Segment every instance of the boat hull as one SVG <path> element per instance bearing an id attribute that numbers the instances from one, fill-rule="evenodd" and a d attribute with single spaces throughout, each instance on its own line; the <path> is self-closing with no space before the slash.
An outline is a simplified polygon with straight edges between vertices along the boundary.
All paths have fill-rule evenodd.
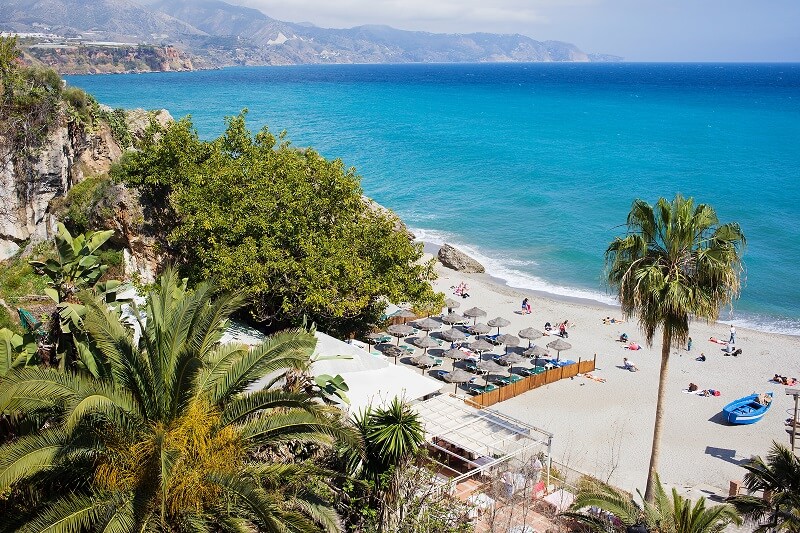
<path id="1" fill-rule="evenodd" d="M 725 418 L 730 424 L 743 425 L 753 424 L 759 421 L 769 410 L 772 404 L 771 401 L 765 405 L 758 403 L 759 394 L 754 394 L 735 400 L 723 408 L 723 414 Z M 772 398 L 773 394 L 768 391 L 767 395 Z"/>

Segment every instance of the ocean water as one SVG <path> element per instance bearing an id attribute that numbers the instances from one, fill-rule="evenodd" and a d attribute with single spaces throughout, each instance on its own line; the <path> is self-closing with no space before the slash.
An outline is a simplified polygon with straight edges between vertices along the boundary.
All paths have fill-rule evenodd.
<path id="1" fill-rule="evenodd" d="M 602 283 L 603 255 L 608 242 L 625 230 L 622 226 L 634 197 L 652 202 L 679 192 L 715 206 L 722 222 L 739 221 L 747 237 L 745 287 L 732 312 L 725 309 L 721 318 L 770 331 L 800 335 L 800 64 L 616 64 L 351 65 L 235 68 L 187 73 L 66 77 L 70 84 L 84 88 L 111 107 L 167 108 L 176 118 L 190 114 L 202 137 L 217 136 L 225 127 L 224 118 L 248 107 L 248 122 L 254 130 L 266 125 L 275 133 L 285 130 L 295 146 L 308 146 L 357 168 L 366 194 L 396 211 L 420 238 L 432 243 L 451 242 L 482 261 L 490 272 L 513 286 L 610 302 L 614 300 Z"/>

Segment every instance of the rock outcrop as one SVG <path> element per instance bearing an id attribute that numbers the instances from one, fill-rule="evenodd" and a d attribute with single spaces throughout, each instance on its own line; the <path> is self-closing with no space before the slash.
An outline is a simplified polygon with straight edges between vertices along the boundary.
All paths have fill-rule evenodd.
<path id="1" fill-rule="evenodd" d="M 119 159 L 126 147 L 121 147 L 114 139 L 108 126 L 104 123 L 91 130 L 75 127 L 62 116 L 48 135 L 42 147 L 31 160 L 20 160 L 11 153 L 0 160 L 0 261 L 16 254 L 22 246 L 49 238 L 55 228 L 55 219 L 51 212 L 51 201 L 65 196 L 71 187 L 83 180 L 85 176 L 106 174 L 113 163 Z M 141 259 L 131 259 L 131 264 L 144 269 L 143 277 L 147 277 L 148 268 L 143 267 L 153 254 L 145 252 L 145 247 L 135 244 L 141 241 L 140 235 L 133 233 L 137 225 L 121 222 L 116 225 L 125 246 L 131 243 L 132 256 L 137 257 L 137 251 L 142 251 Z M 157 122 L 164 124 L 172 118 L 167 111 L 163 110 L 154 115 L 141 111 L 129 113 L 128 127 L 133 137 L 138 137 L 149 122 L 143 118 L 153 116 Z M 125 207 L 121 212 L 131 212 L 130 208 L 135 202 L 125 193 L 114 190 L 116 195 Z M 132 220 L 142 220 L 139 214 L 128 218 Z M 119 205 L 111 206 L 116 210 Z"/>
<path id="2" fill-rule="evenodd" d="M 479 262 L 459 250 L 448 244 L 444 244 L 438 251 L 438 260 L 445 266 L 454 270 L 465 273 L 485 273 L 485 268 Z"/>

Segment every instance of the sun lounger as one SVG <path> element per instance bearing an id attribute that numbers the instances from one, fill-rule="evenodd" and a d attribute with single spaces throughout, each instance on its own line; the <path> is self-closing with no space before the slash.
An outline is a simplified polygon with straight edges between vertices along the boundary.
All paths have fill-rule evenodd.
<path id="1" fill-rule="evenodd" d="M 473 394 L 481 394 L 493 391 L 498 389 L 498 386 L 490 383 L 486 385 L 470 384 L 468 387 L 468 391 Z"/>

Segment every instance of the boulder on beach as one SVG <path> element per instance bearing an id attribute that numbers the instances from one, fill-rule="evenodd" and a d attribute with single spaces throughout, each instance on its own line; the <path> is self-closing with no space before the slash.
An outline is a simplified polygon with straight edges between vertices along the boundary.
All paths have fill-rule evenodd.
<path id="1" fill-rule="evenodd" d="M 465 273 L 485 273 L 485 268 L 479 262 L 459 250 L 448 244 L 444 244 L 438 251 L 438 260 L 445 266 L 454 270 Z"/>

